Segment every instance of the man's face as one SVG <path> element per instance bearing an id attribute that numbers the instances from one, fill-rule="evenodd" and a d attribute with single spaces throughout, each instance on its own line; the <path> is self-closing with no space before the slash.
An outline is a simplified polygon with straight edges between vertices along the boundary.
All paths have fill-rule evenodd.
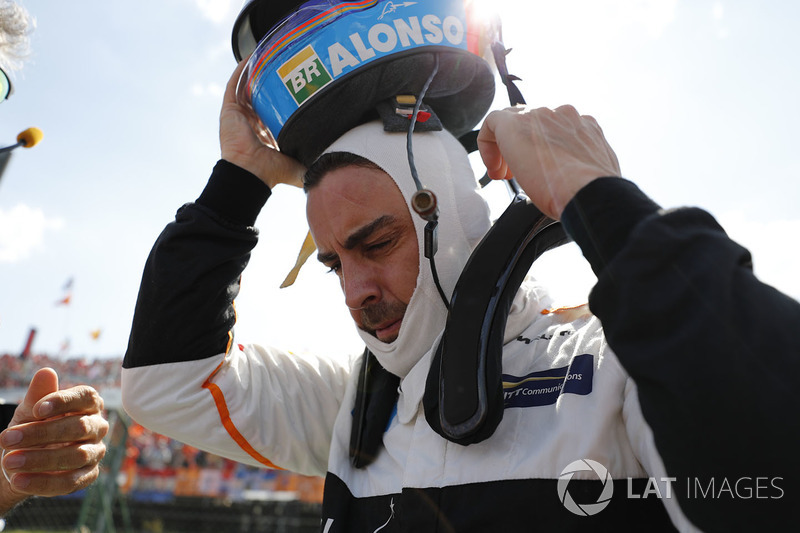
<path id="1" fill-rule="evenodd" d="M 311 232 L 318 249 L 318 259 L 338 275 L 345 297 L 345 301 L 357 326 L 387 344 L 396 339 L 407 306 L 415 289 L 419 266 L 419 253 L 415 229 L 403 196 L 391 178 L 384 171 L 354 166 L 347 166 L 328 173 L 307 195 L 307 216 Z"/>

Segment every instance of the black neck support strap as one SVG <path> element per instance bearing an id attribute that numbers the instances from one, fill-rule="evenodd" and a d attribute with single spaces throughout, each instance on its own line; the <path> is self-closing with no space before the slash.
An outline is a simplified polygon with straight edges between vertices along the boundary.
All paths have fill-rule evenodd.
<path id="1" fill-rule="evenodd" d="M 359 375 L 354 408 L 349 451 L 351 462 L 355 468 L 364 468 L 373 462 L 381 449 L 383 435 L 389 423 L 397 401 L 400 378 L 385 370 L 369 350 L 365 349 Z"/>
<path id="2" fill-rule="evenodd" d="M 444 334 L 437 348 L 428 376 L 424 398 L 424 405 L 427 421 L 435 431 L 448 440 L 465 445 L 482 441 L 492 435 L 503 415 L 502 362 L 503 340 L 509 311 L 515 295 L 534 261 L 546 251 L 565 243 L 569 240 L 559 223 L 543 215 L 526 197 L 518 195 L 475 249 L 457 282 L 453 295 Z"/>

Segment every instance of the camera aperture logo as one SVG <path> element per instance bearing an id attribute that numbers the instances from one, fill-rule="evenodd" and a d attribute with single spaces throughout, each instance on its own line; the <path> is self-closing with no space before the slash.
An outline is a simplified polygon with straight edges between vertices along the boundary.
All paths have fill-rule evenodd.
<path id="1" fill-rule="evenodd" d="M 581 459 L 568 464 L 561 473 L 557 485 L 557 489 L 560 500 L 567 510 L 579 516 L 591 516 L 600 512 L 609 504 L 613 494 L 614 487 L 613 480 L 605 467 L 598 462 L 590 459 Z M 592 503 L 577 503 L 568 491 L 568 486 L 574 474 L 581 471 L 593 471 L 600 481 L 603 483 L 602 490 L 596 502 Z"/>

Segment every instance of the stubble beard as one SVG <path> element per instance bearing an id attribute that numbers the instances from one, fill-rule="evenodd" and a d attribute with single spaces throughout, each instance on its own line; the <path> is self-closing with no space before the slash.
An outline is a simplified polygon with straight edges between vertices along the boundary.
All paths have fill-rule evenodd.
<path id="1" fill-rule="evenodd" d="M 386 323 L 387 320 L 395 321 L 403 318 L 407 308 L 407 304 L 400 302 L 382 302 L 366 307 L 361 310 L 361 324 L 359 328 L 382 342 L 390 343 L 397 339 L 397 335 L 385 340 L 379 339 L 377 335 L 377 326 Z"/>

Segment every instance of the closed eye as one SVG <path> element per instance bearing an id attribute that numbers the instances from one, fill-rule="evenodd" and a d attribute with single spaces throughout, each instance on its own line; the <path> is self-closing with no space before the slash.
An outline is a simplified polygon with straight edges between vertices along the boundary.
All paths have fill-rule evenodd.
<path id="1" fill-rule="evenodd" d="M 385 240 L 387 241 L 383 241 L 373 244 L 367 246 L 367 250 L 370 251 L 375 250 L 379 250 L 391 244 L 391 240 Z"/>
<path id="2" fill-rule="evenodd" d="M 376 239 L 374 241 L 364 243 L 363 248 L 366 254 L 377 254 L 379 255 L 390 252 L 394 249 L 395 245 L 399 243 L 402 233 L 400 229 L 396 227 L 392 227 L 378 235 L 376 235 Z"/>

